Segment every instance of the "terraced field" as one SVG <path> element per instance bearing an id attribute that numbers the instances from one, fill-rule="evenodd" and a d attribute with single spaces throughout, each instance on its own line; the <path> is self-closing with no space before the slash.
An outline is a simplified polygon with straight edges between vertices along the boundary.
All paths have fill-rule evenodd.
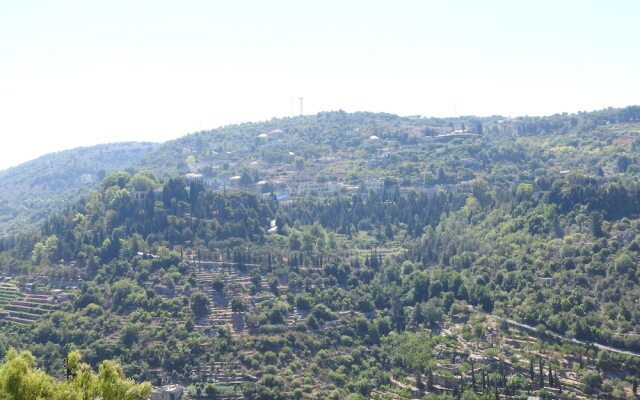
<path id="1" fill-rule="evenodd" d="M 14 285 L 10 283 L 0 283 L 0 319 L 3 319 L 9 316 L 9 312 L 5 310 L 5 307 L 9 305 L 12 301 L 17 300 L 21 298 L 18 288 Z"/>
<path id="2" fill-rule="evenodd" d="M 2 283 L 0 286 L 0 320 L 22 325 L 30 325 L 35 323 L 45 315 L 58 307 L 58 305 L 50 294 L 22 294 L 14 284 Z"/>
<path id="3" fill-rule="evenodd" d="M 245 292 L 251 284 L 251 277 L 249 273 L 238 271 L 236 268 L 213 265 L 207 270 L 198 270 L 196 273 L 197 280 L 199 285 L 209 298 L 212 304 L 208 321 L 211 326 L 217 328 L 226 326 L 231 328 L 236 332 L 240 332 L 244 330 L 244 313 L 240 312 L 233 312 L 231 306 L 231 299 L 238 296 L 246 296 Z M 220 292 L 213 289 L 212 285 L 215 280 L 221 281 L 224 286 L 224 291 Z"/>

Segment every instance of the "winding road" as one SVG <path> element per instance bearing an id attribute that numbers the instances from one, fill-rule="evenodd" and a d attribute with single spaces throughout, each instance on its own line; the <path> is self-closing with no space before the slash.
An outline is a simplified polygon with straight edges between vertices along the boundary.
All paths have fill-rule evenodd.
<path id="1" fill-rule="evenodd" d="M 596 348 L 622 354 L 638 357 L 640 357 L 640 353 L 621 349 L 593 342 L 586 342 L 573 338 L 569 338 L 551 331 L 545 329 L 545 334 L 546 334 L 560 340 L 572 343 L 588 346 L 592 345 Z M 490 314 L 490 315 L 511 325 L 527 330 L 537 332 L 539 331 L 534 327 L 514 320 L 509 318 L 500 317 L 496 315 Z"/>

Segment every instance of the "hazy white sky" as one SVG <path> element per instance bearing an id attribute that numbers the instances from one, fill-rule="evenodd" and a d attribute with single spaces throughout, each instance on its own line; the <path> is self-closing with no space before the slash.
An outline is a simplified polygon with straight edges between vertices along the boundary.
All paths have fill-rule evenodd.
<path id="1" fill-rule="evenodd" d="M 128 140 L 165 141 L 191 132 L 237 122 L 261 120 L 298 113 L 298 97 L 304 97 L 305 113 L 341 109 L 348 111 L 381 111 L 407 115 L 444 116 L 463 114 L 537 115 L 640 104 L 640 56 L 638 52 L 640 1 L 604 0 L 520 0 L 384 1 L 326 0 L 194 1 L 0 0 L 0 170 L 52 151 L 93 144 Z"/>

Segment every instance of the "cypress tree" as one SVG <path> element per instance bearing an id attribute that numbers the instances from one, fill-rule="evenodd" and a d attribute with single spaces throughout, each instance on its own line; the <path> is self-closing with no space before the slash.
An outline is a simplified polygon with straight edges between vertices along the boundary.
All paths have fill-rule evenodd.
<path id="1" fill-rule="evenodd" d="M 474 393 L 476 390 L 476 380 L 474 367 L 474 363 L 473 359 L 470 359 L 471 363 L 471 372 L 472 382 L 472 386 Z"/>
<path id="2" fill-rule="evenodd" d="M 539 358 L 539 386 L 540 388 L 544 388 L 544 376 L 543 363 L 544 365 L 542 358 Z"/>
<path id="3" fill-rule="evenodd" d="M 579 356 L 579 362 L 580 368 L 584 368 L 583 362 L 582 351 L 580 351 Z"/>
<path id="4" fill-rule="evenodd" d="M 530 359 L 529 371 L 530 375 L 531 382 L 533 383 L 535 378 L 534 368 L 533 359 Z"/>
<path id="5" fill-rule="evenodd" d="M 486 390 L 486 378 L 485 371 L 483 368 L 481 371 L 482 387 L 484 392 L 485 388 Z"/>

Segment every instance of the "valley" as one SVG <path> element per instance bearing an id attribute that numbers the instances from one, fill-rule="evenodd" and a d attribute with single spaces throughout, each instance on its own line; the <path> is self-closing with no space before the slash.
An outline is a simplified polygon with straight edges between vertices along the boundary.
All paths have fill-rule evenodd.
<path id="1" fill-rule="evenodd" d="M 116 359 L 128 377 L 158 386 L 180 384 L 193 399 L 372 398 L 376 399 L 451 398 L 633 398 L 637 395 L 640 343 L 640 200 L 638 145 L 640 141 L 640 111 L 633 107 L 548 117 L 424 119 L 381 114 L 336 112 L 233 126 L 194 134 L 158 146 L 121 170 L 106 175 L 96 188 L 48 216 L 36 227 L 26 227 L 0 239 L 0 352 L 28 349 L 47 373 L 63 379 L 66 354 L 77 350 L 94 369 L 105 360 Z"/>

